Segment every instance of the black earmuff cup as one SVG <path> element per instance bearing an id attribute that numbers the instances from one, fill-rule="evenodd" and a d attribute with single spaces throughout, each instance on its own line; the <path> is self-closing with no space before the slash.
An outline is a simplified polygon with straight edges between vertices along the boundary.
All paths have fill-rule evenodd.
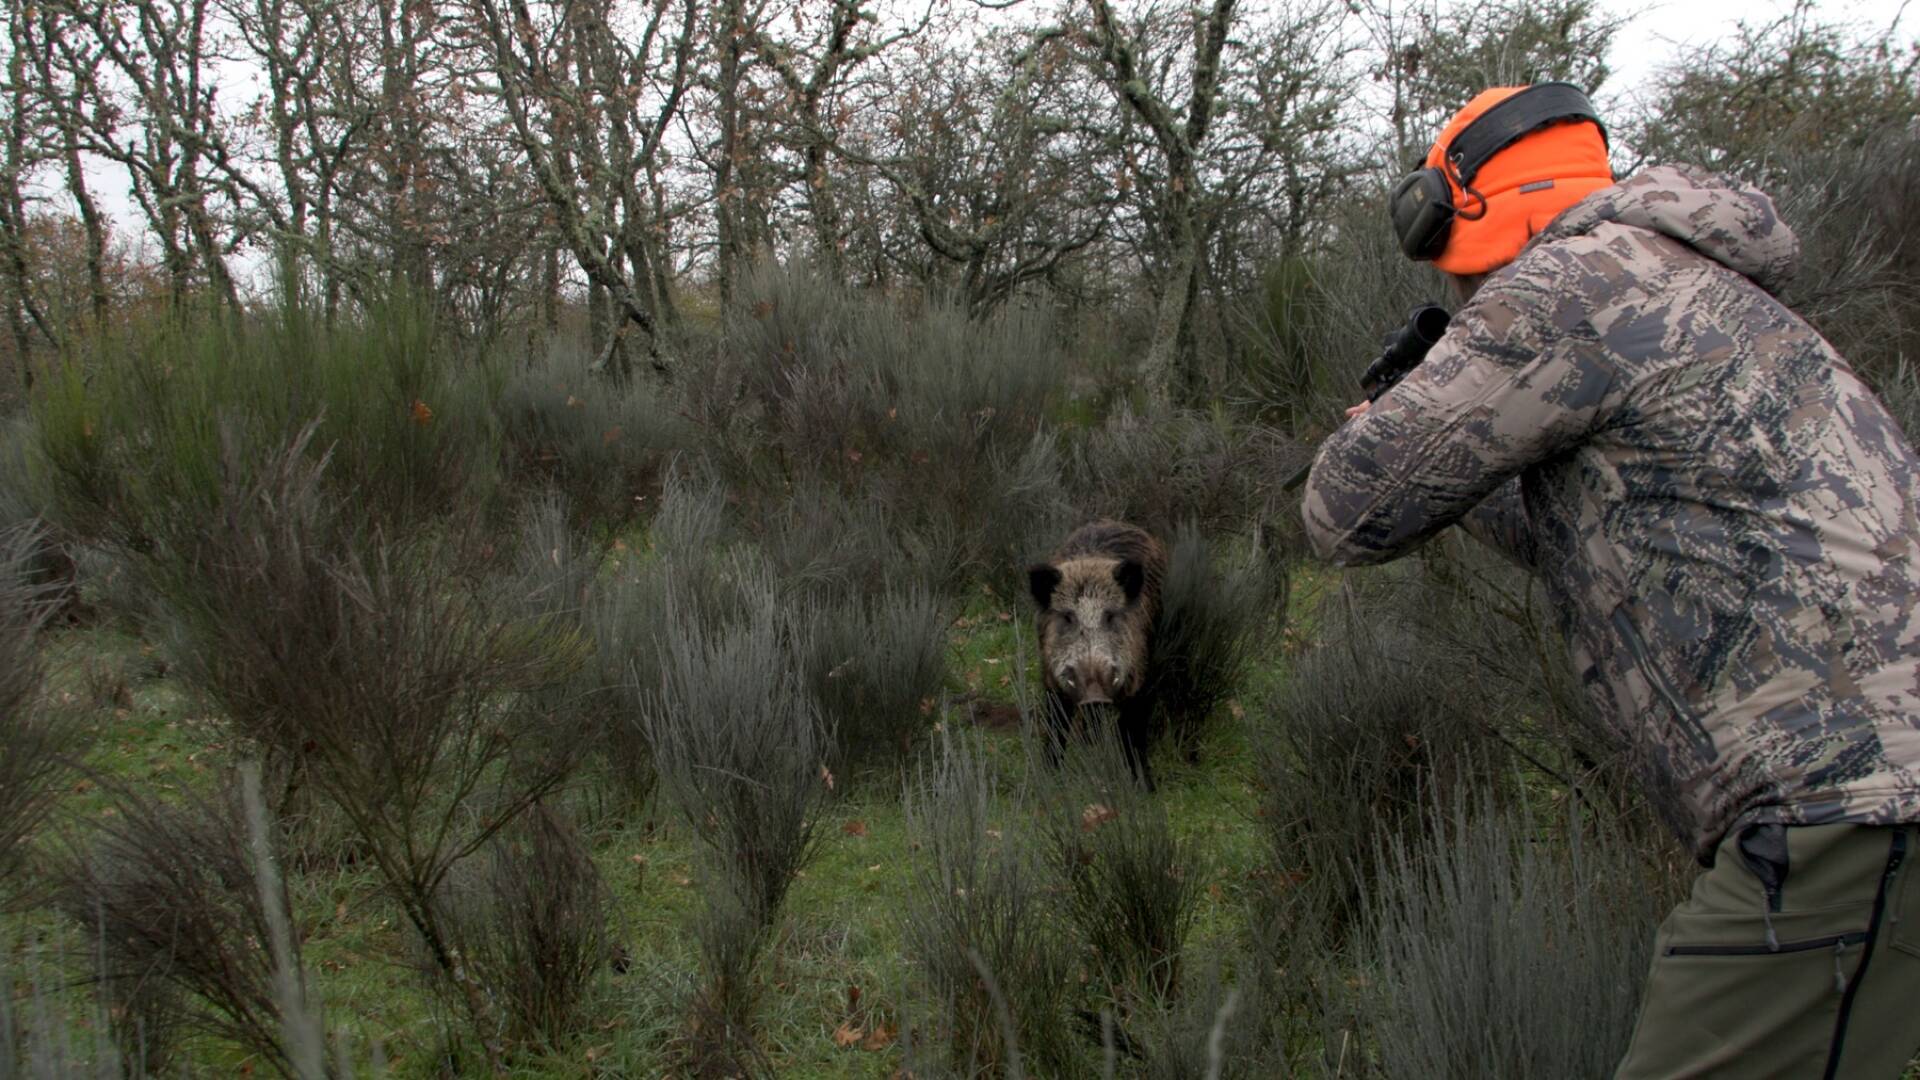
<path id="1" fill-rule="evenodd" d="M 1414 260 L 1429 261 L 1436 259 L 1445 250 L 1456 210 L 1451 201 L 1451 189 L 1441 169 L 1425 168 L 1407 175 L 1394 188 L 1390 197 L 1390 216 L 1403 254 Z"/>

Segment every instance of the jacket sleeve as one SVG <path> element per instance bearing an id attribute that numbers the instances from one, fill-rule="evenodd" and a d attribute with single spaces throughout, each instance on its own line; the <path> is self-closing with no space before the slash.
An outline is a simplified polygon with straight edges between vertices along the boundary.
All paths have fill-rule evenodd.
<path id="1" fill-rule="evenodd" d="M 1574 284 L 1578 278 L 1548 246 L 1486 283 L 1423 362 L 1366 413 L 1334 432 L 1317 454 L 1301 506 L 1307 532 L 1317 553 L 1339 565 L 1369 564 L 1392 560 L 1463 517 L 1525 469 L 1573 447 L 1604 420 L 1615 371 L 1594 336 Z"/>
<path id="2" fill-rule="evenodd" d="M 1522 497 L 1520 480 L 1514 477 L 1459 519 L 1459 525 L 1473 537 L 1523 568 L 1531 571 L 1538 566 L 1533 532 Z"/>

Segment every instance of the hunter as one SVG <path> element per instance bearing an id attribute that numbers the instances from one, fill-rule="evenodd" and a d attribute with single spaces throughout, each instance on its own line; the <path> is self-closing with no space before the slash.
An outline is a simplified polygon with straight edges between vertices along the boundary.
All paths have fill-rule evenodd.
<path id="1" fill-rule="evenodd" d="M 1577 87 L 1554 83 L 1485 91 L 1450 120 L 1421 168 L 1394 187 L 1391 217 L 1404 253 L 1436 264 L 1462 306 L 1422 363 L 1369 407 L 1360 404 L 1315 457 L 1302 514 L 1317 552 L 1342 566 L 1391 561 L 1454 523 L 1530 570 L 1544 586 L 1594 712 L 1635 760 L 1652 796 L 1705 869 L 1659 929 L 1636 1030 L 1615 1077 L 1898 1077 L 1920 1046 L 1920 665 L 1920 460 L 1887 409 L 1819 333 L 1775 297 L 1797 266 L 1798 242 L 1764 193 L 1688 167 L 1652 167 L 1616 184 L 1601 121 Z"/>

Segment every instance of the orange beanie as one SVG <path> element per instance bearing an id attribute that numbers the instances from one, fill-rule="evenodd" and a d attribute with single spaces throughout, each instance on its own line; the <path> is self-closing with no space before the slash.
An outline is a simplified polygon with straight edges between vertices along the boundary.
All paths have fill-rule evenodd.
<path id="1" fill-rule="evenodd" d="M 1443 168 L 1446 149 L 1457 135 L 1491 107 L 1527 88 L 1501 87 L 1483 91 L 1452 117 L 1427 156 L 1426 166 L 1444 169 L 1456 206 L 1466 213 L 1454 218 L 1446 248 L 1434 262 L 1440 270 L 1462 276 L 1485 273 L 1513 261 L 1527 242 L 1557 215 L 1589 194 L 1614 183 L 1605 140 L 1597 124 L 1584 120 L 1552 124 L 1523 137 L 1488 160 L 1470 184 L 1480 198 L 1462 191 L 1451 168 Z"/>

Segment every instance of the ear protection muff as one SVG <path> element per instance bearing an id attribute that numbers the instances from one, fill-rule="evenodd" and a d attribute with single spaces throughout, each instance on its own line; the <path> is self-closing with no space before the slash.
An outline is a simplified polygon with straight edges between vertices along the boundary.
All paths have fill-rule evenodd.
<path id="1" fill-rule="evenodd" d="M 1472 187 L 1475 176 L 1490 159 L 1524 137 L 1550 124 L 1572 121 L 1592 122 L 1606 140 L 1606 130 L 1582 90 L 1568 83 L 1546 83 L 1529 87 L 1494 105 L 1455 136 L 1443 155 L 1444 166 L 1419 169 L 1400 180 L 1390 194 L 1389 215 L 1404 255 L 1419 262 L 1437 259 L 1446 249 L 1454 219 L 1476 220 L 1486 212 L 1486 199 Z M 1462 207 L 1454 206 L 1453 191 L 1455 186 L 1467 196 Z"/>

